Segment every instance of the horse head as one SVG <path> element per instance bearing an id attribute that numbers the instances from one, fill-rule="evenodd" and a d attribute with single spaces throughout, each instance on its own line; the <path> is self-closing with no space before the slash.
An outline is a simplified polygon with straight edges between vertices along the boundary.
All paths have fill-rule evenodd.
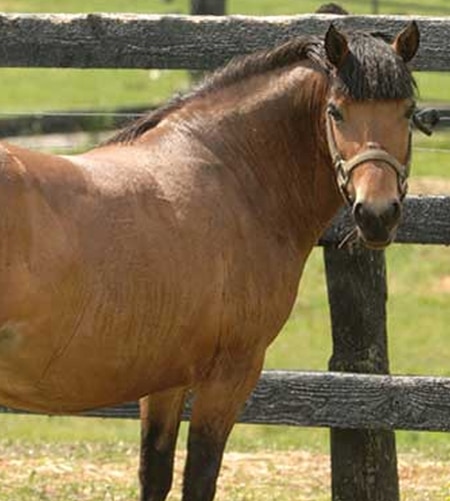
<path id="1" fill-rule="evenodd" d="M 352 212 L 359 236 L 369 248 L 384 248 L 393 240 L 402 212 L 402 202 L 406 194 L 411 157 L 411 126 L 415 112 L 415 84 L 407 63 L 414 57 L 419 45 L 419 31 L 416 23 L 412 22 L 390 42 L 378 35 L 358 34 L 354 36 L 347 36 L 331 25 L 325 37 L 325 51 L 331 67 L 332 80 L 326 106 L 326 128 L 328 145 L 339 187 Z"/>

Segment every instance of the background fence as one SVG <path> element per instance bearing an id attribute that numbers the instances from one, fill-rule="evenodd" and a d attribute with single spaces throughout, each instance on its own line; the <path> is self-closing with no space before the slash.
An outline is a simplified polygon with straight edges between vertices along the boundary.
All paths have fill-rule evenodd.
<path id="1" fill-rule="evenodd" d="M 332 473 L 333 499 L 344 501 L 395 501 L 399 499 L 394 429 L 450 431 L 450 378 L 389 376 L 386 343 L 386 286 L 384 253 L 359 249 L 347 250 L 336 248 L 351 226 L 349 215 L 343 211 L 320 241 L 324 249 L 332 324 L 333 352 L 328 373 L 265 372 L 245 408 L 240 420 L 247 422 L 331 427 Z M 0 66 L 103 68 L 107 67 L 212 69 L 222 64 L 231 57 L 276 44 L 298 34 L 323 35 L 332 18 L 337 25 L 349 29 L 367 29 L 395 34 L 406 23 L 403 17 L 362 17 L 304 16 L 268 18 L 235 17 L 231 18 L 207 17 L 194 20 L 186 16 L 78 15 L 0 15 Z M 404 221 L 398 233 L 397 242 L 450 245 L 450 196 L 435 197 L 410 197 L 406 200 Z M 423 42 L 414 66 L 419 70 L 448 71 L 450 67 L 450 20 L 441 18 L 418 18 Z M 87 415 L 122 417 L 136 417 L 138 412 L 135 402 L 121 406 L 91 411 Z"/>

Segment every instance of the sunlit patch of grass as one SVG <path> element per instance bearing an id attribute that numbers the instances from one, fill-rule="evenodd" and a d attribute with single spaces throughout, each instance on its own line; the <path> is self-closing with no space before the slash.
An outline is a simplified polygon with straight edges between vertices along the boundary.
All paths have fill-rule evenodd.
<path id="1" fill-rule="evenodd" d="M 442 129 L 435 132 L 432 137 L 427 137 L 417 132 L 414 135 L 413 141 L 412 170 L 412 177 L 428 176 L 441 177 L 445 179 L 450 179 L 450 129 Z"/>
<path id="2" fill-rule="evenodd" d="M 0 9 L 6 12 L 14 12 L 45 13 L 50 12 L 55 13 L 59 12 L 64 13 L 112 12 L 156 13 L 188 13 L 188 2 L 183 0 L 173 0 L 169 2 L 158 0 L 151 1 L 147 0 L 130 0 L 126 2 L 122 0 L 38 0 L 0 0 Z"/>
<path id="3" fill-rule="evenodd" d="M 64 111 L 78 109 L 87 110 L 96 108 L 106 110 L 120 107 L 141 106 L 154 106 L 166 100 L 176 93 L 186 90 L 189 85 L 187 72 L 174 70 L 169 71 L 153 70 L 124 70 L 110 69 L 94 70 L 29 68 L 0 68 L 0 78 L 2 91 L 0 95 L 0 113 L 44 111 L 57 110 Z"/>
<path id="4" fill-rule="evenodd" d="M 420 100 L 426 102 L 434 102 L 441 103 L 448 100 L 450 96 L 448 90 L 450 87 L 450 74 L 447 72 L 415 72 L 414 76 L 418 85 Z"/>

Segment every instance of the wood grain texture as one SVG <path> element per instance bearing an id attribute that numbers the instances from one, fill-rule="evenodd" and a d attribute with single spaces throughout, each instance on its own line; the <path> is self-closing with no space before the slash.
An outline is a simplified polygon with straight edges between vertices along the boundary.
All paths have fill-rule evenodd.
<path id="1" fill-rule="evenodd" d="M 348 428 L 429 430 L 430 431 L 450 431 L 450 378 L 438 377 L 373 375 L 325 372 L 265 371 L 252 395 L 247 402 L 239 421 L 247 423 Z M 91 416 L 125 418 L 138 418 L 138 403 L 128 403 L 123 405 L 107 408 L 97 409 L 84 414 Z M 17 412 L 10 409 L 0 408 L 4 412 Z M 188 417 L 188 411 L 184 417 Z"/>
<path id="2" fill-rule="evenodd" d="M 394 36 L 412 18 L 407 16 L 354 16 L 310 15 L 266 17 L 234 16 L 201 16 L 101 14 L 74 15 L 64 14 L 0 14 L 0 21 L 0 66 L 17 67 L 131 68 L 168 68 L 211 69 L 220 66 L 234 56 L 273 46 L 298 35 L 314 35 L 323 36 L 331 21 L 341 28 L 350 30 L 357 29 L 381 31 Z M 412 66 L 416 69 L 446 71 L 450 69 L 450 18 L 415 16 L 421 31 L 421 46 Z"/>
<path id="3" fill-rule="evenodd" d="M 360 247 L 349 250 L 326 247 L 324 252 L 326 279 L 331 318 L 333 351 L 329 364 L 330 371 L 385 374 L 389 372 L 387 349 L 386 307 L 387 295 L 385 253 Z"/>

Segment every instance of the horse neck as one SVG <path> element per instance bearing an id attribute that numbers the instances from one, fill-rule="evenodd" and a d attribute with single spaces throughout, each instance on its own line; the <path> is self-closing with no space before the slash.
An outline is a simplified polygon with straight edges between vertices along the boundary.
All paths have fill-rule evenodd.
<path id="1" fill-rule="evenodd" d="M 324 104 L 327 91 L 327 79 L 323 74 L 307 65 L 303 65 L 266 74 L 237 84 L 186 110 L 189 115 L 197 117 L 189 124 L 199 141 L 209 149 L 226 169 L 232 172 L 253 211 L 268 225 L 272 225 L 277 234 L 282 233 L 297 242 L 314 244 L 338 209 L 341 203 L 327 150 L 323 120 Z"/>

